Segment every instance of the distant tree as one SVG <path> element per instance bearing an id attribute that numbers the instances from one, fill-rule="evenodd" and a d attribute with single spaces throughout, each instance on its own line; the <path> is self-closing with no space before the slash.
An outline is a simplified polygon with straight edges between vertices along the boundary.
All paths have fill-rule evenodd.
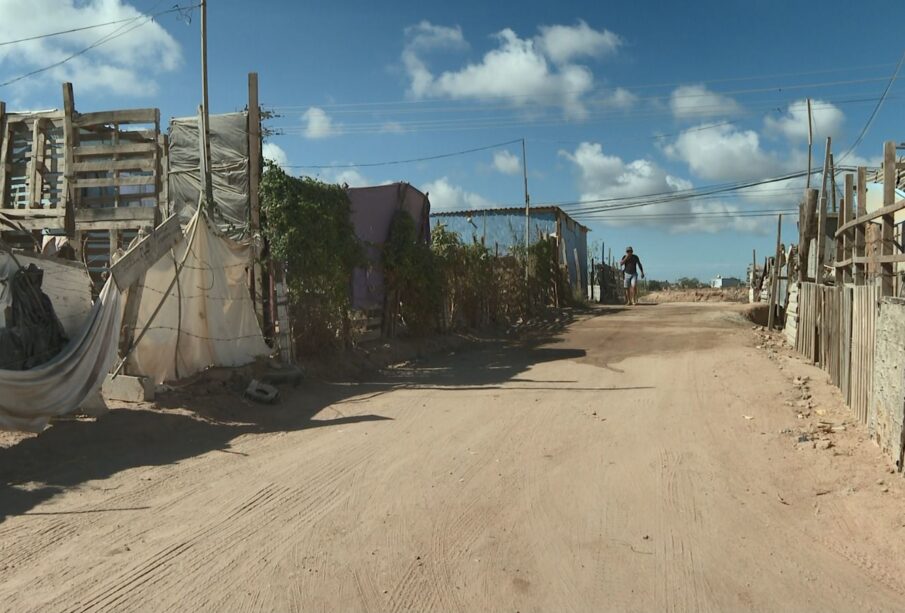
<path id="1" fill-rule="evenodd" d="M 708 286 L 699 280 L 699 279 L 692 277 L 693 278 L 683 277 L 676 280 L 676 287 L 683 289 L 698 289 L 703 288 Z"/>

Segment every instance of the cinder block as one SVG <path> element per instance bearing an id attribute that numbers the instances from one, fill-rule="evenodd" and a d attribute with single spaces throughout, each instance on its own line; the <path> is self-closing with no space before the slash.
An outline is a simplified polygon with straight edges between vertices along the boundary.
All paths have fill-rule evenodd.
<path id="1" fill-rule="evenodd" d="M 155 386 L 153 382 L 146 377 L 140 377 L 124 375 L 121 374 L 114 378 L 109 373 L 102 387 L 102 394 L 105 399 L 129 402 L 146 402 L 153 401 L 155 396 Z"/>

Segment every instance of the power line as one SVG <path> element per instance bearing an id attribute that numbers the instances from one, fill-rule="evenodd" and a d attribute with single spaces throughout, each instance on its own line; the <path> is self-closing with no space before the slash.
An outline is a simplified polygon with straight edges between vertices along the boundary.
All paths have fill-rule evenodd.
<path id="1" fill-rule="evenodd" d="M 765 75 L 704 80 L 696 80 L 692 79 L 682 82 L 637 85 L 624 87 L 624 89 L 646 89 L 687 85 L 691 82 L 695 84 L 706 84 L 788 77 L 838 73 L 888 67 L 893 64 L 887 63 L 872 65 L 791 73 L 781 73 L 770 75 Z M 332 109 L 362 107 L 376 107 L 396 105 L 403 106 L 444 102 L 443 100 L 421 99 L 419 100 L 404 100 L 369 102 L 324 104 L 314 103 L 306 105 L 267 105 L 267 108 L 277 110 L 306 109 L 312 106 L 327 109 Z M 831 84 L 850 84 L 864 81 L 859 79 L 851 81 L 837 81 L 825 83 L 773 87 L 759 90 L 739 90 L 746 93 L 753 91 L 768 91 L 797 88 L 816 87 Z M 535 94 L 496 95 L 489 98 L 496 100 L 535 98 Z M 570 93 L 585 93 L 582 91 L 574 90 Z M 560 90 L 560 93 L 569 93 L 569 90 Z M 719 94 L 725 94 L 733 92 L 713 92 Z M 884 76 L 874 80 L 885 80 Z"/>
<path id="2" fill-rule="evenodd" d="M 561 117 L 544 116 L 539 119 L 515 115 L 494 117 L 439 119 L 431 119 L 407 122 L 394 122 L 395 131 L 400 133 L 451 132 L 480 129 L 525 127 L 551 127 L 565 124 L 588 125 L 612 120 L 625 121 L 635 119 L 639 120 L 672 115 L 670 110 L 645 110 L 639 112 L 613 111 L 591 113 L 580 121 Z M 337 135 L 359 135 L 387 133 L 386 122 L 362 122 L 338 128 Z M 779 105 L 784 105 L 788 101 L 782 101 L 761 104 L 733 114 L 737 116 L 757 116 L 780 110 Z M 686 119 L 697 119 L 704 120 L 720 115 L 720 107 L 698 107 L 694 113 L 686 115 Z M 857 98 L 829 101 L 824 105 L 816 108 L 832 108 L 837 105 L 871 102 L 878 98 Z M 306 127 L 301 125 L 274 126 L 278 135 L 297 134 L 304 134 Z"/>
<path id="3" fill-rule="evenodd" d="M 201 5 L 196 4 L 188 6 L 175 6 L 168 10 L 146 15 L 140 15 L 130 19 L 114 31 L 100 38 L 90 45 L 78 51 L 59 61 L 18 76 L 4 82 L 0 83 L 1 88 L 60 66 L 104 44 L 131 32 L 145 25 L 160 15 L 176 12 L 184 12 L 196 8 Z M 145 20 L 130 28 L 124 29 L 129 25 L 141 19 Z"/>
<path id="4" fill-rule="evenodd" d="M 483 151 L 502 147 L 521 142 L 521 138 L 505 142 L 483 146 L 465 150 L 412 159 L 377 162 L 354 164 L 312 165 L 284 165 L 285 167 L 296 168 L 329 169 L 340 168 L 357 168 L 395 165 L 441 159 Z"/>
<path id="5" fill-rule="evenodd" d="M 840 162 L 850 155 L 854 150 L 862 141 L 877 115 L 885 100 L 902 67 L 903 61 L 905 61 L 905 53 L 904 51 L 884 91 L 870 115 L 867 121 L 858 136 L 849 148 L 839 159 Z"/>
<path id="6" fill-rule="evenodd" d="M 44 34 L 8 41 L 0 42 L 0 47 L 5 46 L 63 35 L 77 32 L 84 31 L 121 23 L 134 21 L 138 17 L 131 17 L 118 20 L 101 23 L 65 30 Z"/>

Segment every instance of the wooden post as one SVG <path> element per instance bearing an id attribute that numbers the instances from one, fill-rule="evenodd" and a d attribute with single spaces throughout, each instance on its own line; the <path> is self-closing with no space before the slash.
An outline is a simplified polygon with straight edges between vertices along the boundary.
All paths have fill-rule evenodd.
<path id="1" fill-rule="evenodd" d="M 6 194 L 8 157 L 7 159 L 8 141 L 8 119 L 6 113 L 5 101 L 0 100 L 0 209 L 7 207 Z"/>
<path id="2" fill-rule="evenodd" d="M 42 189 L 42 176 L 39 169 L 39 164 L 43 164 L 43 145 L 41 125 L 42 120 L 36 117 L 33 121 L 32 128 L 32 133 L 30 163 L 28 169 L 28 209 L 38 208 L 40 201 L 40 196 Z"/>
<path id="3" fill-rule="evenodd" d="M 807 176 L 806 189 L 810 189 L 811 184 L 813 137 L 813 129 L 811 99 L 807 98 L 808 128 L 808 163 Z"/>
<path id="4" fill-rule="evenodd" d="M 830 188 L 832 207 L 832 212 L 837 212 L 837 199 L 836 186 L 835 175 L 834 158 L 833 154 L 830 154 Z"/>
<path id="5" fill-rule="evenodd" d="M 771 287 L 769 299 L 768 329 L 773 330 L 775 321 L 775 310 L 778 303 L 777 301 L 780 261 L 782 256 L 781 247 L 781 234 L 782 214 L 778 216 L 777 238 L 775 256 L 771 280 Z"/>
<path id="6" fill-rule="evenodd" d="M 756 289 L 757 283 L 757 269 L 756 248 L 752 252 L 752 267 L 751 274 L 749 282 L 752 289 L 752 303 L 758 303 L 760 296 Z"/>
<path id="7" fill-rule="evenodd" d="M 74 210 L 73 183 L 74 173 L 73 169 L 74 159 L 73 151 L 74 143 L 73 117 L 74 113 L 74 102 L 72 84 L 67 82 L 62 85 L 64 114 L 63 121 L 63 143 L 64 155 L 63 184 L 60 205 L 66 212 L 67 225 L 66 232 L 70 238 L 74 238 L 74 220 L 75 214 Z"/>
<path id="8" fill-rule="evenodd" d="M 809 272 L 809 265 L 810 243 L 811 239 L 815 237 L 816 218 L 818 199 L 818 190 L 811 188 L 806 190 L 802 214 L 800 218 L 799 258 L 800 268 L 800 277 L 801 281 L 812 281 L 813 279 Z"/>
<path id="9" fill-rule="evenodd" d="M 896 161 L 895 141 L 885 141 L 884 146 L 883 181 L 883 207 L 895 204 L 896 173 L 895 169 Z M 894 252 L 894 235 L 895 229 L 894 214 L 882 215 L 881 256 L 892 256 Z M 890 262 L 883 262 L 880 267 L 882 276 L 881 283 L 881 296 L 894 296 L 895 264 Z"/>
<path id="10" fill-rule="evenodd" d="M 840 226 L 844 225 L 855 218 L 854 209 L 854 175 L 851 173 L 846 173 L 844 180 L 844 196 L 843 205 L 840 217 Z M 844 233 L 843 240 L 843 259 L 851 261 L 853 257 L 854 235 L 853 230 L 848 230 Z M 843 270 L 843 283 L 852 283 L 853 277 L 853 268 L 850 262 Z"/>
<path id="11" fill-rule="evenodd" d="M 263 164 L 262 153 L 261 121 L 259 99 L 258 76 L 257 72 L 250 72 L 248 76 L 248 123 L 249 157 L 250 227 L 252 237 L 256 248 L 252 250 L 252 256 L 251 268 L 252 273 L 251 286 L 251 294 L 255 310 L 260 320 L 263 321 L 263 272 L 257 259 L 260 255 L 257 251 L 257 246 L 261 244 L 260 229 L 260 210 L 259 189 Z"/>
<path id="12" fill-rule="evenodd" d="M 866 167 L 859 167 L 857 170 L 857 198 L 855 218 L 865 215 L 867 211 L 866 196 Z M 859 224 L 855 227 L 854 250 L 854 258 L 864 258 L 866 254 L 865 224 Z M 865 285 L 866 266 L 862 261 L 854 264 L 854 281 L 855 285 Z"/>
<path id="13" fill-rule="evenodd" d="M 596 273 L 595 265 L 595 261 L 593 257 L 591 260 L 591 270 L 589 276 L 589 282 L 590 300 L 594 302 L 594 291 L 595 271 Z"/>
<path id="14" fill-rule="evenodd" d="M 831 137 L 827 137 L 825 157 L 823 169 L 823 174 L 822 187 L 819 204 L 816 244 L 817 252 L 817 264 L 815 274 L 815 281 L 819 284 L 823 284 L 825 255 L 827 200 L 827 184 L 830 164 L 831 150 Z"/>

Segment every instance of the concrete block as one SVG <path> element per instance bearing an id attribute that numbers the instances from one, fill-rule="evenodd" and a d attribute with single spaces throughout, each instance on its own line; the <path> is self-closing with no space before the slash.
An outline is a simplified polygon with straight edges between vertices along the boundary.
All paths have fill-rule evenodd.
<path id="1" fill-rule="evenodd" d="M 102 388 L 102 394 L 105 399 L 132 402 L 146 402 L 153 401 L 155 396 L 155 386 L 153 382 L 146 377 L 140 377 L 124 375 L 120 374 L 115 378 L 108 374 Z"/>

